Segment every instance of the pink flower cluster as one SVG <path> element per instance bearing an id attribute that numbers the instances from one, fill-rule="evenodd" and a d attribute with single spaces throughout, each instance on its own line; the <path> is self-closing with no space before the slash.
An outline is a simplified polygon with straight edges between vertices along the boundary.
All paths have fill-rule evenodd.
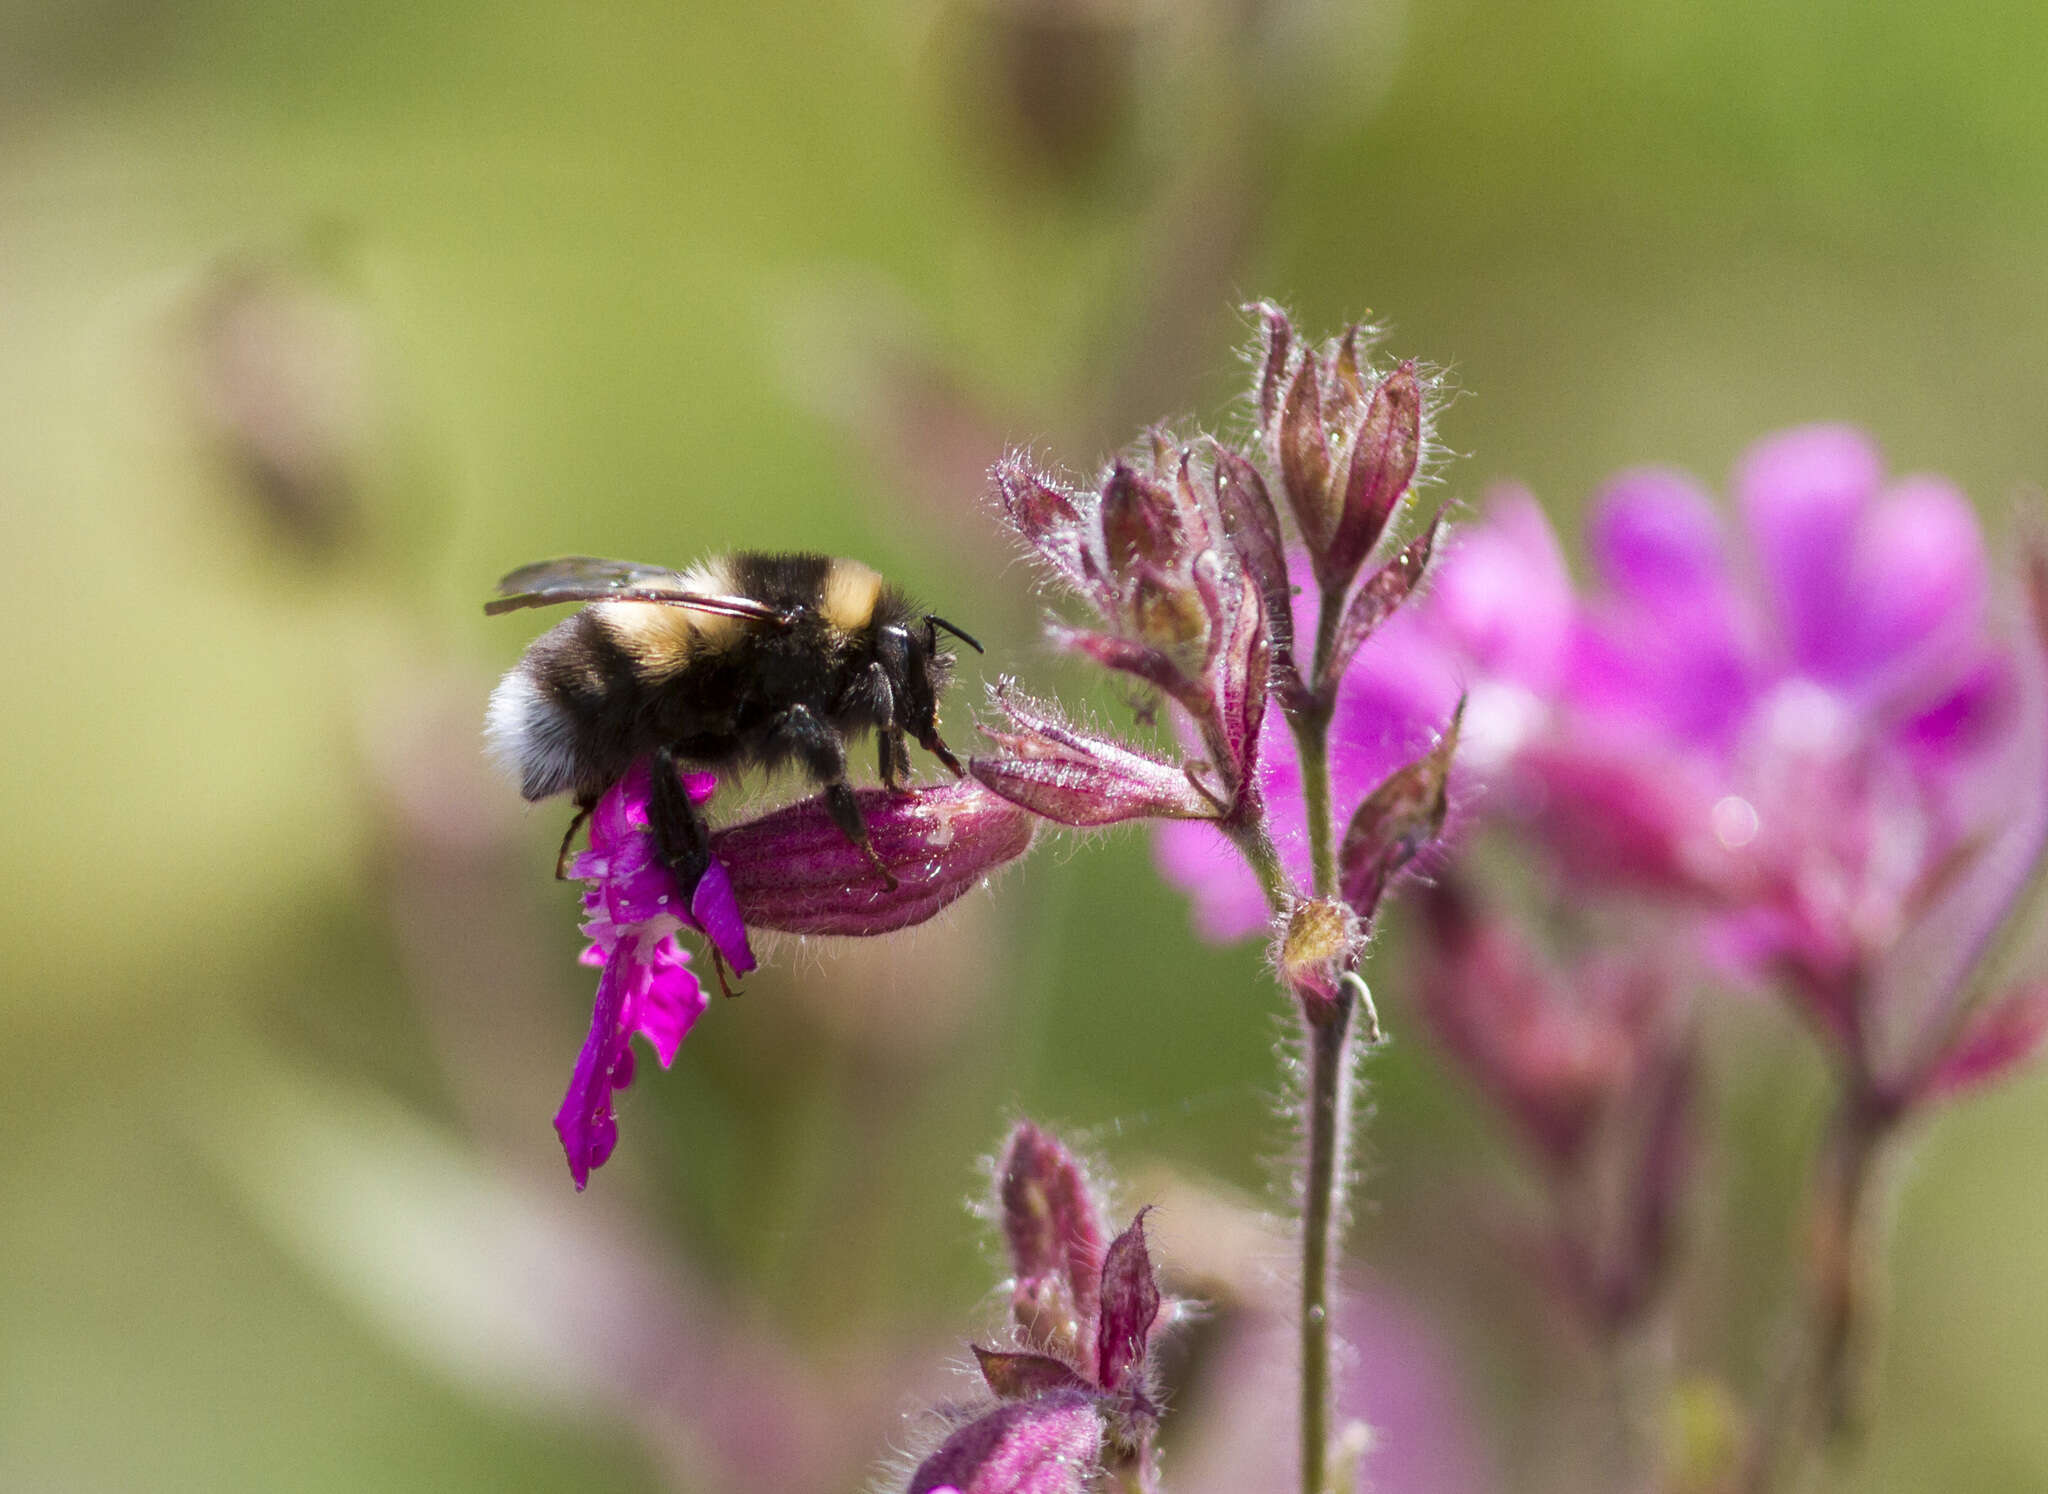
<path id="1" fill-rule="evenodd" d="M 1987 1079 L 2030 1050 L 2048 1027 L 2048 992 L 2030 986 L 1963 1010 L 1969 972 L 2039 863 L 2048 835 L 2048 723 L 2038 642 L 2006 638 L 1993 626 L 1991 568 L 1968 500 L 1932 476 L 1887 480 L 1873 443 L 1853 429 L 1824 425 L 1787 432 L 1756 445 L 1736 469 L 1737 530 L 1691 479 L 1663 470 L 1625 474 L 1598 498 L 1586 540 L 1595 585 L 1578 595 L 1541 510 L 1522 492 L 1501 493 L 1434 571 L 1430 591 L 1377 630 L 1346 671 L 1330 738 L 1337 790 L 1374 783 L 1428 740 L 1463 691 L 1468 699 L 1452 793 L 1464 819 L 1511 827 L 1540 847 L 1564 885 L 1610 897 L 1648 898 L 1688 914 L 1723 970 L 1780 984 L 1872 1095 L 1897 1106 Z M 1240 938 L 1267 925 L 1259 887 L 1208 825 L 1162 825 L 1156 840 L 1162 871 L 1191 894 L 1198 928 L 1215 939 Z M 1301 826 L 1299 773 L 1288 733 L 1267 728 L 1257 755 L 1264 797 L 1280 827 Z M 1527 1101 L 1528 1084 L 1496 1071 L 1494 1088 Z M 1297 827 L 1281 847 L 1298 865 L 1307 854 Z"/>

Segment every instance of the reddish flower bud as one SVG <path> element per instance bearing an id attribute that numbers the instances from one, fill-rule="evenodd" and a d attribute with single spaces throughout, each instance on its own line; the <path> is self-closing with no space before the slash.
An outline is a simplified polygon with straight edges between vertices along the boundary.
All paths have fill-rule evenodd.
<path id="1" fill-rule="evenodd" d="M 1013 528 L 1031 544 L 1060 580 L 1085 595 L 1100 597 L 1106 582 L 1106 568 L 1095 548 L 1092 497 L 1072 493 L 1041 475 L 1026 460 L 1012 455 L 997 463 L 990 471 L 992 486 Z"/>
<path id="2" fill-rule="evenodd" d="M 1097 1342 L 1096 1384 L 1111 1395 L 1139 1395 L 1152 1333 L 1161 1305 L 1161 1297 L 1145 1242 L 1143 1225 L 1145 1210 L 1140 1210 L 1129 1227 L 1112 1242 L 1103 1261 Z"/>
<path id="3" fill-rule="evenodd" d="M 1441 738 L 1430 752 L 1390 774 L 1356 810 L 1339 848 L 1339 885 L 1345 899 L 1363 920 L 1371 921 L 1391 879 L 1407 866 L 1422 849 L 1441 835 L 1447 811 L 1447 787 L 1464 708 L 1462 698 Z"/>
<path id="4" fill-rule="evenodd" d="M 1360 645 L 1413 594 L 1430 564 L 1442 526 L 1441 515 L 1380 568 L 1353 594 L 1341 619 L 1324 672 L 1318 682 L 1318 689 L 1332 698 Z"/>
<path id="5" fill-rule="evenodd" d="M 998 1168 L 998 1204 L 1018 1289 L 1018 1323 L 1036 1343 L 1059 1335 L 1077 1347 L 1082 1324 L 1091 1323 L 1096 1312 L 1104 1249 L 1100 1213 L 1079 1163 L 1056 1140 L 1028 1121 L 1017 1124 Z M 1048 1304 L 1066 1309 L 1066 1324 L 1045 1322 L 1039 1310 Z"/>
<path id="6" fill-rule="evenodd" d="M 1374 392 L 1364 418 L 1350 444 L 1350 457 L 1337 524 L 1323 560 L 1325 584 L 1347 584 L 1374 546 L 1414 479 L 1421 451 L 1423 388 L 1412 361 L 1403 362 Z"/>
<path id="7" fill-rule="evenodd" d="M 713 833 L 713 854 L 730 872 L 733 893 L 747 925 L 815 935 L 874 935 L 922 923 L 1029 849 L 1037 823 L 1029 813 L 971 781 L 896 793 L 881 789 L 862 789 L 857 796 L 875 855 L 898 881 L 888 887 L 864 853 L 850 842 L 817 798 L 809 798 L 749 822 Z"/>
<path id="8" fill-rule="evenodd" d="M 1258 587 L 1264 599 L 1274 654 L 1284 660 L 1290 656 L 1293 638 L 1292 592 L 1280 522 L 1265 484 L 1255 466 L 1238 453 L 1219 447 L 1216 452 L 1216 497 L 1223 528 L 1253 584 Z"/>
<path id="9" fill-rule="evenodd" d="M 1371 331 L 1354 325 L 1341 338 L 1321 346 L 1295 346 L 1284 315 L 1265 306 L 1265 350 L 1259 382 L 1260 434 L 1314 565 L 1317 582 L 1326 594 L 1343 594 L 1411 491 L 1427 438 L 1427 386 L 1413 362 L 1403 362 L 1367 393 L 1369 374 L 1360 363 L 1360 343 Z"/>
<path id="10" fill-rule="evenodd" d="M 905 1494 L 938 1494 L 949 1489 L 961 1494 L 1082 1494 L 1098 1470 L 1102 1428 L 1091 1399 L 1080 1393 L 1056 1393 L 1035 1399 L 1006 1403 L 956 1431 L 912 1476 Z"/>
<path id="11" fill-rule="evenodd" d="M 1275 458 L 1283 477 L 1283 489 L 1311 553 L 1320 555 L 1335 536 L 1340 516 L 1337 496 L 1332 487 L 1332 464 L 1324 422 L 1316 360 L 1306 354 L 1300 361 L 1288 389 L 1278 425 L 1271 434 Z"/>
<path id="12" fill-rule="evenodd" d="M 1154 567 L 1169 568 L 1182 558 L 1186 532 L 1173 489 L 1153 478 L 1140 474 L 1122 463 L 1116 463 L 1102 491 L 1101 512 L 1104 551 L 1112 573 L 1124 573 L 1139 559 Z"/>
<path id="13" fill-rule="evenodd" d="M 1211 818 L 1225 807 L 1197 784 L 1185 767 L 1168 763 L 1114 739 L 1075 728 L 1047 706 L 999 686 L 991 696 L 1018 729 L 1009 733 L 985 727 L 983 732 L 1003 750 L 1001 757 L 974 757 L 968 765 L 972 775 L 992 791 L 1042 817 L 1070 826 L 1093 827 L 1139 818 Z"/>

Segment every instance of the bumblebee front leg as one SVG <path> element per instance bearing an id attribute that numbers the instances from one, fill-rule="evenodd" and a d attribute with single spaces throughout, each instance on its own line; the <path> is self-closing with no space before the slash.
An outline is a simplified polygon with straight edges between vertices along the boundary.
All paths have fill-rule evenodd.
<path id="1" fill-rule="evenodd" d="M 687 905 L 712 860 L 709 830 L 681 781 L 679 762 L 669 749 L 663 748 L 654 754 L 648 817 L 660 857 L 676 876 Z"/>
<path id="2" fill-rule="evenodd" d="M 844 748 L 840 738 L 818 715 L 802 703 L 785 710 L 772 733 L 775 746 L 800 760 L 812 778 L 819 783 L 826 809 L 840 830 L 883 878 L 890 889 L 897 887 L 898 880 L 874 850 L 854 792 L 846 780 Z"/>
<path id="3" fill-rule="evenodd" d="M 900 780 L 910 772 L 908 753 L 903 731 L 899 727 L 889 726 L 878 730 L 877 739 L 880 777 L 884 787 L 894 794 L 903 795 L 910 792 Z"/>

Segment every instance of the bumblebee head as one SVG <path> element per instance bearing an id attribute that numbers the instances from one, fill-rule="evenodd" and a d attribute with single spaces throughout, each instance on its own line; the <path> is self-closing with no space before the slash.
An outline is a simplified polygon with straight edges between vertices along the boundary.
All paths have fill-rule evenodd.
<path id="1" fill-rule="evenodd" d="M 901 727 L 957 775 L 963 770 L 938 735 L 938 702 L 953 674 L 954 656 L 941 647 L 939 635 L 942 630 L 981 652 L 979 641 L 944 619 L 927 613 L 918 621 L 888 624 L 881 629 L 876 652 L 891 683 L 899 709 Z"/>

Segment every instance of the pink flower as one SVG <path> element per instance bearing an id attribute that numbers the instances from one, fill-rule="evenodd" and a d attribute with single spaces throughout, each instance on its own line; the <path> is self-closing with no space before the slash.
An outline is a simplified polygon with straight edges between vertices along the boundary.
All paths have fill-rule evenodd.
<path id="1" fill-rule="evenodd" d="M 683 1039 L 707 1005 L 706 995 L 674 935 L 684 926 L 708 938 L 715 955 L 743 975 L 756 965 L 725 866 L 714 860 L 685 908 L 673 875 L 656 855 L 648 817 L 650 769 L 643 761 L 601 798 L 590 819 L 590 848 L 572 862 L 573 874 L 590 884 L 582 899 L 587 918 L 581 929 L 592 941 L 580 961 L 601 970 L 590 1028 L 555 1122 L 577 1189 L 585 1188 L 590 1171 L 607 1161 L 618 1141 L 613 1092 L 631 1085 L 636 1065 L 630 1042 L 635 1033 L 646 1039 L 664 1069 L 671 1065 Z M 715 777 L 696 773 L 685 780 L 692 802 L 701 804 L 713 796 Z"/>
<path id="2" fill-rule="evenodd" d="M 1595 742 L 1614 769 L 1594 792 L 1581 792 L 1589 754 L 1550 747 L 1521 764 L 1538 829 L 1570 865 L 1573 847 L 1627 825 L 1637 883 L 1700 895 L 1726 913 L 1713 924 L 1717 948 L 1741 972 L 1782 978 L 1813 1025 L 1880 1089 L 1911 1085 L 1952 1039 L 1965 978 L 2048 842 L 2048 748 L 2037 660 L 2000 639 L 1990 625 L 1988 563 L 1973 509 L 1949 483 L 1925 476 L 1886 481 L 1874 444 L 1852 428 L 1816 425 L 1759 442 L 1738 465 L 1735 483 L 1745 543 L 1738 544 L 1705 494 L 1679 475 L 1648 470 L 1619 478 L 1598 501 L 1588 543 L 1601 588 L 1582 608 L 1564 688 L 1578 742 Z M 1913 948 L 1954 900 L 1937 956 Z"/>
<path id="3" fill-rule="evenodd" d="M 573 874 L 586 882 L 584 933 L 592 940 L 581 961 L 601 970 L 590 1030 L 555 1122 L 578 1190 L 617 1146 L 616 1092 L 631 1085 L 636 1066 L 630 1038 L 643 1036 L 665 1069 L 708 1002 L 677 933 L 686 929 L 707 941 L 714 962 L 743 975 L 756 967 L 747 928 L 766 928 L 801 934 L 873 936 L 925 922 L 1030 847 L 1037 822 L 1027 812 L 969 782 L 899 792 L 871 789 L 858 794 L 874 852 L 896 880 L 887 884 L 814 799 L 807 799 L 712 834 L 713 860 L 686 904 L 649 828 L 650 767 L 643 761 L 605 793 L 590 818 L 590 848 L 572 863 Z M 713 796 L 715 778 L 692 774 L 683 780 L 695 804 Z"/>
<path id="4" fill-rule="evenodd" d="M 1435 566 L 1428 591 L 1383 622 L 1348 663 L 1332 727 L 1332 802 L 1350 805 L 1425 747 L 1466 693 L 1450 806 L 1523 830 L 1579 893 L 1644 895 L 1694 912 L 1715 953 L 1740 975 L 1783 980 L 1815 1028 L 1890 1093 L 1946 1092 L 1929 1074 L 1982 1073 L 1982 1062 L 1943 1068 L 1943 1051 L 1961 1036 L 1965 980 L 2048 846 L 2048 710 L 2036 646 L 2014 647 L 1991 627 L 1989 566 L 1973 511 L 1952 485 L 1931 476 L 1887 480 L 1873 443 L 1851 428 L 1820 425 L 1762 441 L 1737 466 L 1739 535 L 1697 483 L 1650 469 L 1621 476 L 1597 500 L 1586 543 L 1596 584 L 1576 598 L 1548 524 L 1526 494 L 1503 493 Z M 1160 869 L 1192 896 L 1197 928 L 1218 941 L 1245 937 L 1268 927 L 1259 886 L 1209 824 L 1178 820 L 1155 830 Z M 1283 857 L 1299 879 L 1307 863 L 1300 781 L 1290 735 L 1269 718 L 1253 758 Z M 1313 635 L 1316 588 L 1297 559 L 1296 636 Z M 2030 1052 L 2037 1024 L 2012 1018 L 1985 1052 Z"/>

